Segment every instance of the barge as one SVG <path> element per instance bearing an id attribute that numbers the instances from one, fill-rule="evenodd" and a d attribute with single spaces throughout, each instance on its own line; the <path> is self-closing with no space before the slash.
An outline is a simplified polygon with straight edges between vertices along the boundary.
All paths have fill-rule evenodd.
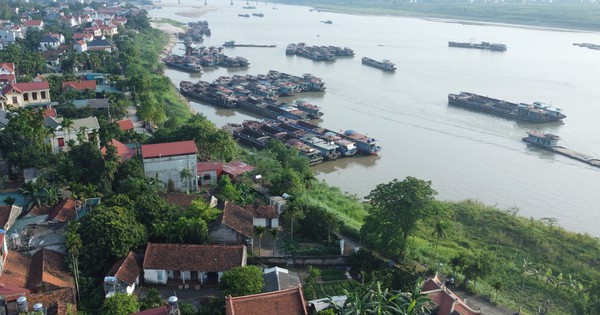
<path id="1" fill-rule="evenodd" d="M 457 42 L 449 41 L 448 43 L 449 47 L 469 48 L 486 50 L 497 51 L 503 52 L 507 50 L 507 46 L 503 44 L 494 43 L 488 42 L 473 43 L 461 42 Z"/>
<path id="2" fill-rule="evenodd" d="M 296 55 L 317 61 L 335 61 L 339 57 L 350 57 L 354 56 L 354 51 L 348 47 L 328 46 L 308 46 L 304 43 L 292 43 L 287 46 L 286 51 L 286 55 Z"/>
<path id="3" fill-rule="evenodd" d="M 386 71 L 390 71 L 392 72 L 396 70 L 396 68 L 395 64 L 388 60 L 378 61 L 367 57 L 363 57 L 362 60 L 362 64 L 363 64 L 376 68 Z"/>
<path id="4" fill-rule="evenodd" d="M 328 141 L 330 141 L 337 145 L 338 145 L 341 156 L 347 157 L 355 155 L 358 151 L 355 142 L 347 139 L 338 133 L 333 131 L 313 124 L 305 121 L 296 121 L 280 117 L 278 120 L 289 124 L 293 126 L 316 134 Z"/>
<path id="5" fill-rule="evenodd" d="M 252 44 L 236 44 L 235 41 L 228 41 L 223 44 L 223 47 L 244 47 L 263 48 L 274 48 L 277 46 L 275 45 L 270 45 Z"/>
<path id="6" fill-rule="evenodd" d="M 596 167 L 600 167 L 600 158 L 594 158 L 558 145 L 556 144 L 560 138 L 556 135 L 548 133 L 544 134 L 536 131 L 529 131 L 527 137 L 521 139 L 528 144 L 530 144 L 554 152 L 561 154 L 568 157 L 588 164 Z"/>
<path id="7" fill-rule="evenodd" d="M 462 92 L 459 94 L 448 94 L 448 100 L 449 104 L 459 106 L 484 112 L 497 115 L 508 118 L 538 123 L 556 121 L 560 121 L 566 117 L 559 108 L 551 108 L 547 105 L 541 102 L 535 102 L 532 104 L 518 103 L 514 103 L 466 92 Z"/>
<path id="8" fill-rule="evenodd" d="M 168 66 L 180 70 L 187 72 L 194 73 L 198 73 L 202 72 L 202 67 L 199 63 L 199 61 L 197 58 L 186 56 L 185 57 L 174 55 L 164 57 L 163 62 Z"/>

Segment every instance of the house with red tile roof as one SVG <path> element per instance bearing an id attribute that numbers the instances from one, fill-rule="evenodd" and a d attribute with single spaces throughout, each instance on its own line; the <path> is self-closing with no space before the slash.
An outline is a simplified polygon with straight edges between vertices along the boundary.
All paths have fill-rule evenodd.
<path id="1" fill-rule="evenodd" d="M 77 218 L 77 213 L 82 210 L 83 205 L 81 201 L 77 200 L 74 200 L 70 198 L 67 198 L 62 200 L 51 209 L 46 220 L 56 222 L 63 223 L 72 221 Z"/>
<path id="2" fill-rule="evenodd" d="M 425 282 L 422 289 L 421 294 L 426 295 L 430 298 L 433 303 L 437 305 L 437 314 L 442 315 L 453 315 L 457 314 L 466 315 L 474 315 L 481 314 L 481 310 L 476 310 L 469 306 L 459 297 L 446 287 L 444 283 L 436 272 L 436 275 Z"/>
<path id="3" fill-rule="evenodd" d="M 5 109 L 9 105 L 14 107 L 37 106 L 46 106 L 51 103 L 50 94 L 50 88 L 48 82 L 29 82 L 27 83 L 13 83 L 5 85 L 2 89 L 2 94 L 5 98 L 2 102 L 2 109 Z"/>
<path id="4" fill-rule="evenodd" d="M 225 201 L 223 207 L 223 211 L 219 218 L 210 226 L 209 234 L 210 242 L 224 244 L 246 244 L 253 238 L 254 228 L 252 220 L 252 212 L 231 202 Z"/>
<path id="5" fill-rule="evenodd" d="M 279 214 L 277 210 L 275 205 L 258 205 L 254 206 L 252 205 L 248 205 L 244 207 L 252 213 L 252 218 L 253 226 L 260 226 L 264 227 L 268 229 L 275 228 L 279 228 Z"/>
<path id="6" fill-rule="evenodd" d="M 143 161 L 144 170 L 146 177 L 157 178 L 164 184 L 166 188 L 169 188 L 169 181 L 173 182 L 172 187 L 175 191 L 195 191 L 198 189 L 197 174 L 197 147 L 193 140 L 183 141 L 142 145 L 141 150 Z"/>
<path id="7" fill-rule="evenodd" d="M 92 40 L 93 40 L 94 36 L 93 34 L 87 33 L 75 33 L 72 38 L 76 41 L 78 41 L 82 40 L 86 43 Z"/>
<path id="8" fill-rule="evenodd" d="M 301 286 L 298 287 L 279 291 L 236 297 L 226 296 L 225 302 L 226 315 L 254 315 L 275 314 L 298 315 L 308 315 L 306 303 Z"/>
<path id="9" fill-rule="evenodd" d="M 207 161 L 203 162 L 197 162 L 197 173 L 201 186 L 215 185 L 217 184 L 222 172 L 223 163 L 219 161 Z"/>
<path id="10" fill-rule="evenodd" d="M 95 91 L 96 89 L 96 81 L 94 80 L 80 80 L 76 81 L 66 81 L 62 83 L 62 91 L 65 92 L 69 90 L 69 89 L 73 89 L 77 91 L 90 90 Z"/>
<path id="11" fill-rule="evenodd" d="M 44 315 L 58 315 L 77 314 L 77 308 L 75 298 L 75 290 L 71 288 L 63 288 L 39 293 L 27 294 L 15 296 L 16 295 L 11 296 L 7 299 L 5 299 L 7 314 L 20 314 L 18 311 L 18 306 L 17 299 L 23 296 L 26 298 L 28 309 L 30 312 L 34 310 L 34 306 L 41 306 L 44 313 Z"/>
<path id="12" fill-rule="evenodd" d="M 131 295 L 139 283 L 140 277 L 142 270 L 142 258 L 130 251 L 126 257 L 116 262 L 109 271 L 104 279 L 104 288 L 106 297 L 112 296 L 116 293 L 122 293 Z"/>
<path id="13" fill-rule="evenodd" d="M 229 163 L 225 164 L 224 164 L 222 169 L 223 173 L 227 175 L 233 180 L 237 180 L 238 177 L 245 173 L 250 172 L 254 170 L 253 166 L 249 165 L 244 162 L 239 160 L 236 160 Z"/>
<path id="14" fill-rule="evenodd" d="M 136 153 L 135 149 L 131 148 L 126 145 L 115 139 L 113 139 L 108 143 L 111 145 L 115 147 L 117 151 L 116 153 L 119 158 L 119 162 L 121 163 L 134 157 Z M 107 149 L 106 145 L 100 149 L 102 155 L 106 155 Z"/>
<path id="15" fill-rule="evenodd" d="M 28 29 L 33 28 L 39 30 L 43 30 L 44 26 L 44 22 L 41 20 L 27 20 L 23 22 L 23 26 L 27 28 Z"/>
<path id="16" fill-rule="evenodd" d="M 125 119 L 117 121 L 117 125 L 118 124 L 120 129 L 125 131 L 129 130 L 133 130 L 135 127 L 132 120 L 128 118 L 126 119 Z"/>
<path id="17" fill-rule="evenodd" d="M 15 67 L 14 63 L 0 63 L 0 88 L 8 84 L 12 84 L 16 83 L 15 68 Z"/>
<path id="18" fill-rule="evenodd" d="M 247 254 L 246 247 L 242 245 L 207 245 L 185 244 L 153 243 L 148 243 L 143 262 L 144 278 L 144 283 L 159 284 L 166 285 L 168 282 L 180 284 L 216 285 L 225 271 L 235 267 L 245 266 L 247 262 Z"/>

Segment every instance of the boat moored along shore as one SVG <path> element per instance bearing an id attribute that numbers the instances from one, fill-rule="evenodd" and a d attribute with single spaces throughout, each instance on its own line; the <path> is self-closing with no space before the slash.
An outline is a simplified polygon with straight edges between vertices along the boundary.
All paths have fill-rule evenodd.
<path id="1" fill-rule="evenodd" d="M 541 102 L 535 102 L 532 104 L 518 103 L 514 103 L 488 97 L 467 92 L 462 92 L 459 94 L 448 94 L 448 100 L 449 104 L 468 108 L 509 118 L 538 123 L 556 121 L 560 121 L 566 117 L 559 108 L 553 108 Z"/>
<path id="2" fill-rule="evenodd" d="M 529 144 L 549 150 L 563 155 L 576 160 L 584 162 L 588 164 L 596 167 L 600 167 L 600 158 L 594 158 L 558 145 L 556 144 L 560 138 L 556 135 L 548 133 L 545 134 L 540 132 L 534 131 L 529 131 L 527 137 L 522 138 L 523 141 Z"/>
<path id="3" fill-rule="evenodd" d="M 395 64 L 388 60 L 379 61 L 372 59 L 368 57 L 363 57 L 362 60 L 362 64 L 363 64 L 376 68 L 386 71 L 394 71 L 397 69 L 396 68 Z"/>
<path id="4" fill-rule="evenodd" d="M 273 44 L 272 45 L 266 44 L 236 44 L 235 41 L 228 41 L 223 44 L 223 47 L 247 47 L 266 48 L 274 48 L 277 46 Z"/>

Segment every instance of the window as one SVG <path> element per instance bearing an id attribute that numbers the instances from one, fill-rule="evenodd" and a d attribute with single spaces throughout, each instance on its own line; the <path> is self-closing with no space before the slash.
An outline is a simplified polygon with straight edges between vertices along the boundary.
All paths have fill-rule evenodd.
<path id="1" fill-rule="evenodd" d="M 42 99 L 46 99 L 47 97 L 46 96 L 46 92 L 44 91 L 41 92 L 41 97 Z"/>
<path id="2" fill-rule="evenodd" d="M 24 101 L 29 101 L 29 94 L 28 93 L 24 93 L 23 96 Z"/>
<path id="3" fill-rule="evenodd" d="M 163 281 L 163 275 L 162 271 L 158 270 L 160 271 L 157 271 L 157 280 L 159 281 Z"/>
<path id="4" fill-rule="evenodd" d="M 18 104 L 18 98 L 16 97 L 12 97 L 12 104 Z"/>
<path id="5" fill-rule="evenodd" d="M 38 98 L 37 92 L 32 92 L 32 98 L 33 100 L 37 100 Z"/>
<path id="6" fill-rule="evenodd" d="M 204 175 L 203 176 L 203 180 L 206 181 L 212 180 L 212 178 L 210 174 L 206 174 Z"/>
<path id="7" fill-rule="evenodd" d="M 57 139 L 58 143 L 58 147 L 64 147 L 65 145 L 64 137 L 63 139 L 62 137 Z"/>

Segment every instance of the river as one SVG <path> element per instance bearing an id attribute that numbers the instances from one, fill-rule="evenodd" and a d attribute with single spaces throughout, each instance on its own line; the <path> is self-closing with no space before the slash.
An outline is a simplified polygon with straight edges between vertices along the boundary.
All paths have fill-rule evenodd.
<path id="1" fill-rule="evenodd" d="M 296 98 L 305 99 L 320 106 L 325 114 L 319 123 L 332 130 L 353 129 L 378 139 L 384 150 L 377 156 L 366 156 L 323 163 L 314 168 L 316 177 L 360 197 L 365 196 L 378 184 L 411 176 L 431 181 L 439 199 L 456 201 L 470 199 L 505 209 L 518 209 L 520 215 L 533 218 L 551 217 L 568 230 L 600 236 L 600 169 L 547 151 L 530 147 L 520 140 L 528 131 L 534 129 L 559 135 L 563 146 L 600 158 L 600 51 L 573 46 L 577 42 L 600 43 L 600 33 L 545 29 L 396 17 L 352 15 L 312 11 L 305 7 L 251 1 L 256 10 L 243 9 L 246 1 L 208 0 L 208 11 L 197 17 L 184 17 L 177 13 L 194 13 L 192 6 L 204 7 L 204 1 L 181 0 L 181 5 L 171 0 L 162 0 L 163 8 L 150 11 L 150 17 L 165 17 L 184 22 L 207 20 L 213 33 L 202 45 L 218 46 L 229 40 L 250 44 L 276 44 L 277 48 L 225 48 L 226 55 L 246 57 L 252 65 L 246 69 L 211 69 L 198 76 L 169 69 L 165 72 L 177 86 L 181 80 L 213 80 L 220 76 L 267 73 L 271 69 L 297 75 L 311 73 L 323 79 L 327 87 L 326 92 L 300 95 Z M 447 105 L 447 94 L 467 91 L 516 102 L 543 101 L 561 109 L 567 116 L 563 123 L 533 124 L 509 120 Z M 304 42 L 308 45 L 330 45 L 351 47 L 357 55 L 352 58 L 341 58 L 332 63 L 318 62 L 296 56 L 285 56 L 286 44 Z M 192 107 L 218 125 L 258 118 L 249 114 L 192 102 Z M 447 41 L 488 41 L 506 44 L 509 49 L 504 53 L 447 47 Z M 390 60 L 398 66 L 396 73 L 388 73 L 360 64 L 362 56 Z M 263 12 L 264 17 L 238 18 L 239 13 Z M 182 54 L 182 44 L 174 47 L 173 53 Z M 331 20 L 334 24 L 323 24 L 323 20 Z"/>

